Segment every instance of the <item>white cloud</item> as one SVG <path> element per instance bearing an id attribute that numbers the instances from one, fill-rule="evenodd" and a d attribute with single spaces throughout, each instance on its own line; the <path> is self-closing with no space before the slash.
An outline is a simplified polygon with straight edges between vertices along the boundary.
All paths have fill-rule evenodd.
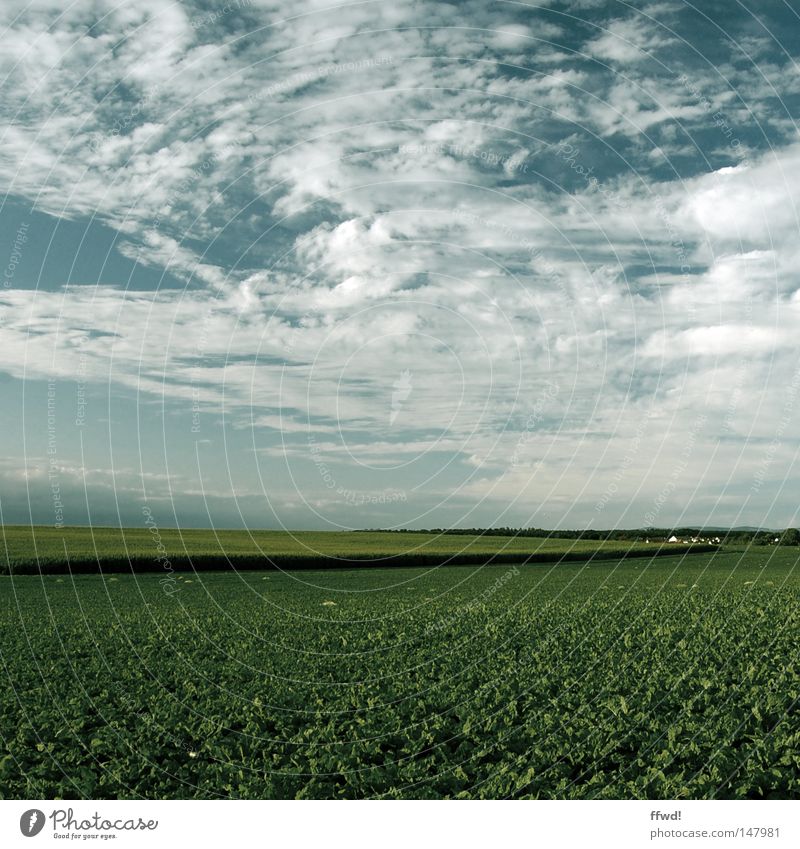
<path id="1" fill-rule="evenodd" d="M 665 30 L 659 28 L 651 22 L 639 17 L 614 20 L 607 24 L 603 32 L 585 44 L 584 50 L 593 57 L 621 64 L 635 63 L 647 58 L 647 53 L 667 45 L 670 40 L 666 35 Z"/>
<path id="2" fill-rule="evenodd" d="M 800 187 L 794 176 L 800 166 L 800 146 L 795 145 L 748 164 L 720 169 L 710 178 L 705 178 L 687 198 L 685 211 L 692 216 L 702 230 L 721 243 L 769 248 L 774 244 L 781 247 L 800 230 Z"/>

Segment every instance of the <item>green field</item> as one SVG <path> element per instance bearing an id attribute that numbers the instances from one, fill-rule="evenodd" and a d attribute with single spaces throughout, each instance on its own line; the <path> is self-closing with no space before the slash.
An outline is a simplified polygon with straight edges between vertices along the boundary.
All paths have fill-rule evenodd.
<path id="1" fill-rule="evenodd" d="M 6 685 L 0 693 L 4 751 L 0 755 L 0 793 L 7 798 L 340 798 L 675 798 L 798 797 L 800 793 L 800 658 L 797 650 L 799 581 L 796 548 L 765 548 L 736 552 L 578 563 L 411 568 L 183 573 L 169 595 L 156 574 L 1 577 L 0 638 Z"/>
<path id="2" fill-rule="evenodd" d="M 15 526 L 3 528 L 4 549 L 0 558 L 0 574 L 23 574 L 113 571 L 218 570 L 233 566 L 238 569 L 347 567 L 354 564 L 380 566 L 447 565 L 451 563 L 484 564 L 489 558 L 497 562 L 546 562 L 593 557 L 651 556 L 662 547 L 654 543 L 608 542 L 542 538 L 440 535 L 421 533 L 353 532 L 224 531 L 160 529 L 154 526 L 127 529 L 111 528 L 66 528 Z M 674 547 L 664 546 L 664 553 L 674 554 Z M 700 551 L 709 547 L 696 545 L 691 550 Z"/>

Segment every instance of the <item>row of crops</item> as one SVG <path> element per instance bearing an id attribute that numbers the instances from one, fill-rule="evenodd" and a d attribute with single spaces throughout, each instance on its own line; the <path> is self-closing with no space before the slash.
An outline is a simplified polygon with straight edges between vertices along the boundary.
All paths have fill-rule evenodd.
<path id="1" fill-rule="evenodd" d="M 5 798 L 77 797 L 294 798 L 681 798 L 796 797 L 800 792 L 800 683 L 798 581 L 793 555 L 778 549 L 760 554 L 734 553 L 585 564 L 269 573 L 180 575 L 178 592 L 165 594 L 154 575 L 3 577 L 0 637 L 6 685 L 0 691 L 3 749 L 0 755 L 0 790 Z"/>
<path id="2" fill-rule="evenodd" d="M 431 533 L 235 531 L 161 529 L 149 512 L 147 525 L 137 528 L 64 528 L 19 526 L 3 528 L 0 550 L 0 574 L 56 574 L 130 572 L 215 571 L 232 568 L 237 570 L 342 568 L 351 565 L 384 567 L 443 566 L 451 564 L 520 563 L 581 561 L 588 558 L 605 559 L 674 555 L 674 547 L 640 542 L 555 539 L 548 537 L 455 536 Z M 697 544 L 688 549 L 694 553 L 713 550 L 712 546 Z"/>

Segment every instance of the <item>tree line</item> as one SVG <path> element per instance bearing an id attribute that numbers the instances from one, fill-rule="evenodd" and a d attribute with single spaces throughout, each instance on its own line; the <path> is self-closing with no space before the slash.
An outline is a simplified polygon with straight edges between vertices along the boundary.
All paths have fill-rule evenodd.
<path id="1" fill-rule="evenodd" d="M 485 528 L 375 529 L 369 532 L 418 533 L 450 535 L 528 537 L 543 537 L 559 539 L 613 541 L 665 541 L 674 535 L 680 539 L 703 538 L 719 538 L 721 543 L 766 545 L 775 544 L 794 546 L 800 545 L 800 530 L 792 527 L 782 531 L 742 529 L 707 529 L 695 527 L 600 530 L 557 530 L 538 528 L 493 527 Z"/>

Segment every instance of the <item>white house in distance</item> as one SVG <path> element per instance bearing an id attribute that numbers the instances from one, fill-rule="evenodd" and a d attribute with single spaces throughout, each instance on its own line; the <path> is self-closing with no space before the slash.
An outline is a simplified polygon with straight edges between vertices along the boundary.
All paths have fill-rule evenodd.
<path id="1" fill-rule="evenodd" d="M 695 543 L 706 543 L 719 544 L 721 539 L 717 536 L 712 538 L 698 537 L 692 537 L 688 540 L 681 540 L 674 534 L 668 538 L 667 543 L 682 543 L 686 544 Z"/>

